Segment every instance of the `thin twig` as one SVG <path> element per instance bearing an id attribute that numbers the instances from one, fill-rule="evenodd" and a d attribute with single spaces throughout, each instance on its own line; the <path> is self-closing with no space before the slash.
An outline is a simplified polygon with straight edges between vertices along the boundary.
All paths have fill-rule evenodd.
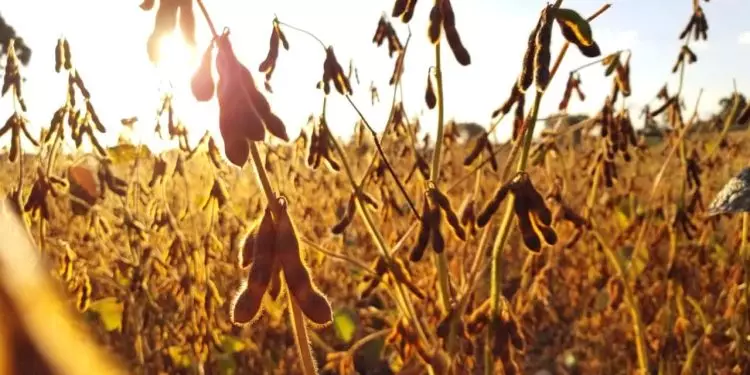
<path id="1" fill-rule="evenodd" d="M 576 73 L 582 70 L 592 66 L 597 65 L 608 59 L 611 56 L 617 54 L 621 54 L 626 52 L 630 55 L 632 53 L 630 49 L 622 49 L 606 55 L 606 56 L 587 63 L 580 66 L 570 71 L 570 74 Z"/>
<path id="2" fill-rule="evenodd" d="M 311 37 L 317 41 L 322 47 L 325 51 L 328 47 L 327 46 L 322 40 L 312 33 L 306 30 L 302 29 L 281 21 L 277 21 L 279 25 L 281 25 L 305 34 Z"/>
<path id="3" fill-rule="evenodd" d="M 420 220 L 420 215 L 399 178 L 385 154 L 380 143 L 377 138 L 377 134 L 370 125 L 362 113 L 353 101 L 349 95 L 345 95 L 348 101 L 358 114 L 363 123 L 371 133 L 377 150 L 381 157 L 381 159 L 385 164 L 389 172 L 392 176 L 398 187 L 408 204 L 416 219 Z"/>
<path id="4" fill-rule="evenodd" d="M 353 101 L 350 95 L 345 95 L 348 102 L 357 113 L 365 127 L 369 130 L 373 138 L 374 143 L 382 161 L 384 162 L 389 172 L 392 176 L 398 187 L 408 204 L 416 219 L 420 219 L 420 215 L 399 178 L 388 159 L 377 136 L 377 134 L 358 107 Z M 314 33 L 278 20 L 279 24 L 305 34 L 313 38 L 319 42 L 325 50 L 327 46 Z M 411 39 L 411 31 L 409 35 L 401 53 L 405 53 Z M 394 84 L 394 91 L 400 84 L 400 78 Z M 389 122 L 394 112 L 393 109 L 395 102 L 392 103 L 391 116 L 389 116 Z M 365 178 L 369 175 L 371 168 L 370 166 L 367 171 Z M 395 91 L 394 93 L 394 101 L 395 99 Z"/>

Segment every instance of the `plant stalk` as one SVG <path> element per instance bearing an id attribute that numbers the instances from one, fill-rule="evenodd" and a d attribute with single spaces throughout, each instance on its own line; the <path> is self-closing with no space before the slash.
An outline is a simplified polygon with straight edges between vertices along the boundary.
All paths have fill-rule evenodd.
<path id="1" fill-rule="evenodd" d="M 430 177 L 433 183 L 437 186 L 440 175 L 441 152 L 442 148 L 444 128 L 444 104 L 443 87 L 441 63 L 441 42 L 435 43 L 435 65 L 434 69 L 437 89 L 437 134 L 433 153 Z M 439 254 L 435 254 L 435 266 L 437 270 L 438 282 L 438 291 L 441 311 L 445 314 L 450 310 L 451 306 L 450 284 L 447 257 L 445 251 Z M 449 344 L 453 340 L 449 336 L 448 340 Z"/>
<path id="2" fill-rule="evenodd" d="M 645 339 L 645 330 L 636 298 L 630 285 L 629 278 L 624 266 L 618 254 L 613 251 L 605 241 L 597 230 L 593 228 L 592 232 L 601 246 L 603 251 L 614 268 L 617 275 L 621 278 L 623 286 L 623 298 L 628 307 L 632 317 L 636 348 L 639 366 L 641 374 L 649 374 L 649 365 Z"/>
<path id="3" fill-rule="evenodd" d="M 376 227 L 372 218 L 367 208 L 367 204 L 361 199 L 361 189 L 357 183 L 351 168 L 351 165 L 340 143 L 333 137 L 329 137 L 329 141 L 334 147 L 341 160 L 344 170 L 351 185 L 355 190 L 356 201 L 359 209 L 357 211 L 359 215 L 363 220 L 381 255 L 384 259 L 390 270 L 393 263 L 392 258 L 385 240 L 382 235 Z M 395 296 L 404 304 L 406 309 L 402 313 L 412 320 L 421 339 L 427 342 L 427 337 L 421 323 L 410 299 L 402 284 L 394 280 L 393 284 L 395 287 Z M 323 116 L 325 116 L 326 99 L 324 99 L 323 110 Z M 331 134 L 329 128 L 325 129 Z"/>
<path id="4" fill-rule="evenodd" d="M 510 227 L 513 221 L 513 205 L 515 200 L 512 194 L 507 198 L 506 209 L 498 234 L 493 245 L 491 264 L 490 285 L 490 315 L 492 320 L 496 319 L 500 300 L 501 284 L 500 266 L 502 252 L 510 232 Z M 529 114 L 525 120 L 525 135 L 517 168 L 519 172 L 525 171 L 527 164 L 537 118 L 544 91 L 536 91 L 534 102 Z M 494 334 L 491 330 L 487 330 L 487 337 L 484 361 L 485 366 L 484 370 L 487 375 L 492 374 L 494 367 L 494 356 L 489 346 Z M 550 71 L 549 81 L 552 81 L 568 49 L 570 42 L 565 42 Z M 586 20 L 590 22 L 608 9 L 610 4 L 606 4 Z M 553 6 L 554 10 L 559 8 L 564 0 L 556 0 Z"/>
<path id="5" fill-rule="evenodd" d="M 510 233 L 510 229 L 514 218 L 514 212 L 513 208 L 515 200 L 514 195 L 510 194 L 505 205 L 505 212 L 497 235 L 494 242 L 492 252 L 490 280 L 490 316 L 493 321 L 497 318 L 502 287 L 501 270 L 502 253 Z M 533 138 L 533 134 L 541 100 L 543 96 L 543 92 L 537 92 L 529 115 L 526 119 L 526 130 L 520 152 L 521 153 L 517 168 L 518 172 L 525 171 L 528 162 L 528 158 Z M 494 366 L 494 356 L 489 345 L 493 338 L 494 331 L 487 329 L 487 346 L 485 350 L 485 374 L 491 374 Z"/>
<path id="6" fill-rule="evenodd" d="M 300 362 L 302 369 L 304 375 L 313 375 L 318 373 L 315 364 L 312 354 L 304 318 L 297 304 L 293 298 L 289 297 L 290 313 L 296 344 L 300 357 Z M 253 162 L 258 180 L 267 199 L 267 203 L 271 208 L 275 208 L 278 204 L 276 197 L 265 170 L 255 142 L 249 142 L 250 155 Z M 197 0 L 200 9 L 215 39 L 219 36 L 212 21 L 202 0 Z M 242 91 L 246 100 L 255 113 L 255 111 L 252 101 L 244 81 L 241 80 Z"/>
<path id="7" fill-rule="evenodd" d="M 370 214 L 367 210 L 367 204 L 362 200 L 361 193 L 365 185 L 378 157 L 382 157 L 399 188 L 416 216 L 419 216 L 404 188 L 386 158 L 376 134 L 350 97 L 346 96 L 348 101 L 358 114 L 365 125 L 370 131 L 373 136 L 378 152 L 371 160 L 365 173 L 358 184 L 355 179 L 350 164 L 342 147 L 334 137 L 329 137 L 329 141 L 334 147 L 340 158 L 347 176 L 355 192 L 356 201 L 359 208 L 357 211 L 363 220 L 374 241 L 390 270 L 393 264 L 391 255 L 382 234 L 378 231 Z M 427 342 L 427 337 L 407 292 L 400 282 L 393 280 L 395 288 L 395 302 L 405 316 L 412 320 L 421 339 Z M 326 50 L 325 44 L 315 35 L 308 31 L 277 20 L 279 24 L 303 33 L 313 38 Z M 400 79 L 395 83 L 390 114 L 386 126 L 386 132 L 390 124 L 390 120 L 395 112 L 396 90 L 401 84 Z M 327 98 L 324 98 L 322 116 L 325 117 Z M 411 36 L 411 31 L 404 47 L 408 47 Z M 329 134 L 333 134 L 325 123 Z"/>
<path id="8" fill-rule="evenodd" d="M 296 344 L 300 357 L 300 364 L 305 375 L 312 375 L 317 374 L 316 365 L 311 350 L 305 319 L 296 301 L 292 298 L 289 292 L 289 316 L 292 324 Z M 274 207 L 278 204 L 266 172 L 255 142 L 250 142 L 250 154 L 255 168 L 256 174 L 267 200 L 269 206 Z"/>

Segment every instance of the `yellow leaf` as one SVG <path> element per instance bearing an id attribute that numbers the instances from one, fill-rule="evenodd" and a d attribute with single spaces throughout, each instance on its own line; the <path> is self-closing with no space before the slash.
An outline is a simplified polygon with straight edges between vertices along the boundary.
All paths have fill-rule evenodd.
<path id="1" fill-rule="evenodd" d="M 648 265 L 649 257 L 648 247 L 644 245 L 637 250 L 633 249 L 634 253 L 630 254 L 630 262 L 628 270 L 627 270 L 632 278 L 636 277 L 645 270 L 647 263 Z"/>
<path id="2" fill-rule="evenodd" d="M 285 302 L 286 298 L 281 298 L 284 292 L 282 289 L 282 292 L 279 296 L 278 300 L 274 301 L 267 293 L 263 296 L 263 307 L 265 311 L 273 321 L 279 321 L 284 317 L 284 313 L 286 305 Z"/>
<path id="3" fill-rule="evenodd" d="M 147 147 L 140 147 L 132 144 L 120 144 L 116 146 L 108 148 L 107 152 L 114 165 L 117 165 L 123 163 L 130 163 L 136 160 L 138 157 L 146 159 L 150 158 L 151 154 Z"/>
<path id="4" fill-rule="evenodd" d="M 602 58 L 602 65 L 607 66 L 608 66 L 614 63 L 615 59 L 619 59 L 620 55 L 620 52 L 616 52 L 606 56 L 603 60 Z"/>
<path id="5" fill-rule="evenodd" d="M 97 313 L 101 322 L 107 331 L 121 330 L 122 324 L 123 305 L 114 297 L 107 297 L 91 302 L 89 310 Z"/>
<path id="6" fill-rule="evenodd" d="M 248 346 L 242 341 L 236 337 L 228 335 L 223 335 L 221 338 L 221 343 L 222 351 L 230 354 L 239 352 L 244 350 Z"/>
<path id="7" fill-rule="evenodd" d="M 334 312 L 333 323 L 337 337 L 346 343 L 349 343 L 355 336 L 358 330 L 357 318 L 354 312 L 348 309 L 340 309 Z"/>
<path id="8" fill-rule="evenodd" d="M 191 366 L 191 360 L 187 350 L 185 348 L 178 346 L 170 346 L 167 350 L 170 357 L 175 366 L 179 368 L 187 368 Z"/>
<path id="9" fill-rule="evenodd" d="M 629 217 L 621 210 L 617 208 L 616 213 L 616 218 L 621 228 L 624 228 L 628 226 L 630 221 Z"/>

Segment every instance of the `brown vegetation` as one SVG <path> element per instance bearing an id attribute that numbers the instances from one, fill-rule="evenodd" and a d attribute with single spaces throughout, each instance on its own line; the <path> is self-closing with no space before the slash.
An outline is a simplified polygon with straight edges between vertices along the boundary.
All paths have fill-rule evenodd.
<path id="1" fill-rule="evenodd" d="M 320 83 L 322 106 L 296 139 L 291 139 L 246 67 L 234 54 L 228 29 L 218 34 L 200 0 L 198 4 L 215 37 L 190 85 L 197 100 L 219 100 L 221 140 L 205 135 L 197 145 L 188 145 L 186 128 L 175 121 L 170 97 L 163 98 L 163 119 L 178 149 L 157 155 L 127 143 L 109 149 L 98 144 L 97 135 L 105 131 L 65 39 L 56 46 L 56 71 L 69 76 L 68 95 L 38 138 L 27 132 L 21 70 L 11 43 L 2 87 L 19 105 L 0 133 L 10 133 L 11 147 L 2 172 L 10 206 L 21 215 L 53 277 L 99 342 L 133 373 L 461 374 L 474 372 L 517 374 L 546 370 L 556 374 L 705 373 L 740 374 L 750 370 L 750 341 L 748 216 L 708 215 L 704 204 L 745 164 L 750 136 L 730 131 L 735 121 L 747 122 L 750 110 L 735 94 L 731 110 L 719 114 L 719 129 L 692 132 L 699 118 L 684 112 L 681 89 L 661 89 L 645 121 L 664 114 L 670 130 L 662 142 L 651 146 L 635 129 L 625 102 L 630 95 L 630 51 L 615 52 L 569 74 L 564 94 L 546 91 L 567 51 L 594 58 L 600 55 L 590 24 L 607 6 L 587 19 L 557 2 L 543 7 L 508 98 L 492 116 L 501 118 L 513 110 L 513 140 L 503 145 L 489 140 L 499 121 L 486 130 L 463 126 L 472 136 L 460 137 L 459 124 L 444 122 L 440 54 L 442 35 L 460 65 L 472 63 L 449 0 L 434 1 L 424 41 L 435 44 L 436 60 L 425 82 L 425 105 L 438 112 L 437 141 L 416 139 L 421 123 L 408 117 L 397 94 L 411 35 L 403 43 L 387 16 L 379 20 L 372 43 L 395 55 L 390 120 L 383 134 L 376 134 L 363 117 L 354 138 L 346 144 L 334 136 L 326 121 L 326 100 L 335 96 L 348 97 L 356 87 L 327 44 Z M 65 359 L 45 355 L 39 336 L 15 328 L 9 336 L 0 335 L 0 365 L 9 371 L 48 373 Z M 151 59 L 159 59 L 153 43 L 180 22 L 186 41 L 194 43 L 193 1 L 187 0 L 144 1 L 143 10 L 156 9 L 155 29 L 148 43 Z M 706 16 L 696 0 L 675 70 L 684 76 L 685 65 L 698 61 L 688 41 L 707 37 Z M 259 65 L 269 92 L 280 45 L 289 50 L 287 35 L 299 30 L 274 18 L 267 58 Z M 0 291 L 0 334 L 23 319 L 22 303 L 5 280 Z M 532 136 L 544 94 L 560 95 L 561 126 L 549 126 L 536 141 Z M 598 66 L 613 84 L 607 98 L 585 98 L 581 76 Z M 570 100 L 602 100 L 598 115 L 570 125 L 565 111 Z M 63 139 L 94 145 L 94 154 L 63 155 L 58 150 Z M 396 0 L 392 16 L 409 23 L 417 1 Z M 40 148 L 35 154 L 20 151 L 21 133 Z M 567 41 L 561 51 L 550 51 L 550 38 L 563 36 Z M 2 256 L 0 270 L 8 276 L 12 265 Z M 224 143 L 225 163 L 216 142 Z M 76 373 L 74 363 L 61 373 Z M 580 138 L 581 129 L 597 131 Z M 28 362 L 44 368 L 27 369 Z"/>

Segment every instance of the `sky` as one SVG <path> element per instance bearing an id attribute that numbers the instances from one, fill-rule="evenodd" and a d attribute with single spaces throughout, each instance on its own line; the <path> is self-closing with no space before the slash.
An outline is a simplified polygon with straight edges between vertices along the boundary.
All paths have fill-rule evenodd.
<path id="1" fill-rule="evenodd" d="M 202 17 L 197 20 L 198 50 L 190 54 L 178 37 L 172 38 L 164 49 L 170 54 L 162 70 L 150 65 L 145 45 L 153 26 L 155 11 L 145 12 L 139 8 L 140 0 L 101 1 L 97 0 L 25 0 L 3 2 L 0 8 L 3 17 L 33 50 L 30 64 L 21 71 L 26 80 L 24 90 L 33 134 L 38 134 L 65 99 L 67 76 L 54 72 L 54 50 L 58 36 L 69 39 L 75 65 L 92 95 L 92 102 L 109 131 L 102 143 L 114 144 L 119 136 L 121 118 L 138 116 L 133 138 L 156 150 L 176 146 L 176 141 L 159 141 L 153 134 L 160 95 L 170 81 L 174 89 L 176 114 L 188 128 L 194 141 L 207 130 L 218 136 L 218 103 L 196 103 L 189 91 L 190 76 L 211 36 Z M 264 1 L 242 0 L 203 0 L 218 29 L 228 26 L 237 56 L 252 72 L 262 92 L 263 76 L 257 68 L 266 55 L 274 14 L 283 22 L 308 30 L 332 47 L 345 70 L 351 58 L 359 71 L 360 85 L 354 84 L 353 99 L 375 130 L 384 129 L 393 90 L 388 84 L 396 56 L 389 58 L 385 44 L 378 49 L 371 41 L 381 13 L 390 14 L 394 0 L 282 0 Z M 492 111 L 504 101 L 519 72 L 527 38 L 546 0 L 453 0 L 457 28 L 473 62 L 465 67 L 458 64 L 447 47 L 442 49 L 446 118 L 488 126 Z M 677 37 L 692 13 L 692 0 L 612 0 L 612 7 L 592 23 L 593 33 L 604 55 L 622 49 L 631 49 L 631 84 L 633 93 L 626 103 L 635 117 L 667 81 L 674 92 L 678 80 L 670 72 L 681 44 Z M 750 27 L 744 15 L 750 14 L 750 1 L 742 0 L 701 1 L 710 26 L 707 42 L 691 43 L 699 62 L 688 67 L 684 95 L 690 111 L 701 87 L 704 91 L 699 113 L 705 118 L 718 109 L 718 100 L 731 92 L 735 78 L 740 92 L 750 84 Z M 266 93 L 273 111 L 283 119 L 292 138 L 296 137 L 309 115 L 320 113 L 322 98 L 314 84 L 321 78 L 324 51 L 313 38 L 290 29 L 284 29 L 291 50 L 282 50 L 271 83 L 275 93 Z M 407 54 L 403 81 L 404 105 L 410 116 L 418 116 L 425 131 L 436 129 L 436 110 L 428 110 L 424 102 L 427 69 L 434 64 L 434 51 L 427 38 L 426 31 L 431 1 L 421 0 L 410 25 L 413 35 Z M 573 100 L 568 112 L 596 114 L 612 83 L 599 64 L 581 72 L 586 101 Z M 571 47 L 541 106 L 541 116 L 555 112 L 564 88 L 567 72 L 590 61 Z M 328 103 L 328 122 L 337 136 L 350 137 L 358 116 L 343 96 L 334 93 Z M 562 5 L 588 16 L 606 3 L 601 0 L 566 0 Z M 9 95 L 0 99 L 0 118 L 6 118 L 14 110 Z M 409 29 L 399 19 L 391 19 L 403 43 Z M 382 102 L 371 105 L 369 86 L 374 81 Z M 499 139 L 510 136 L 510 118 L 498 127 Z M 564 39 L 555 30 L 552 49 L 554 59 Z"/>

